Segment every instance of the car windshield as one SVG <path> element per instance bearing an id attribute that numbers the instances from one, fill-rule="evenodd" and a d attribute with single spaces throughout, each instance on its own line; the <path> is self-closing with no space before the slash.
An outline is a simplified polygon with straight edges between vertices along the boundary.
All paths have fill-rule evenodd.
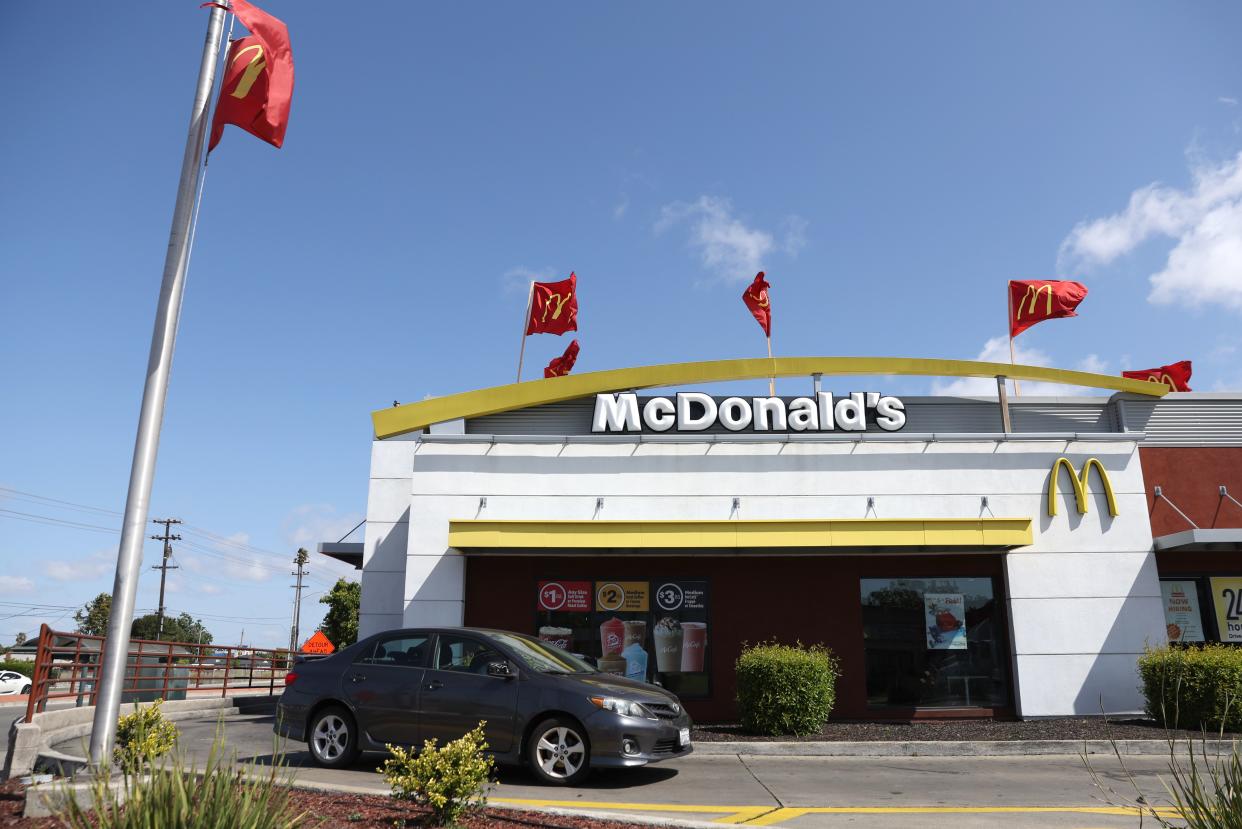
<path id="1" fill-rule="evenodd" d="M 489 633 L 488 636 L 496 640 L 510 649 L 532 670 L 542 673 L 555 674 L 578 674 L 595 673 L 596 669 L 585 661 L 561 649 L 535 638 L 503 633 Z"/>

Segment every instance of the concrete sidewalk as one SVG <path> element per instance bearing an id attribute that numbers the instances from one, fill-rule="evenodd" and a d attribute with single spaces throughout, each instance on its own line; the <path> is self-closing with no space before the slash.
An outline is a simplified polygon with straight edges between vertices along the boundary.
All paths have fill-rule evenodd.
<path id="1" fill-rule="evenodd" d="M 956 829 L 989 829 L 1003 822 L 1007 828 L 1066 827 L 1077 829 L 1138 825 L 1137 813 L 1102 799 L 1080 757 L 1072 753 L 1031 756 L 797 756 L 755 753 L 756 743 L 742 743 L 736 752 L 726 752 L 720 743 L 684 759 L 633 770 L 598 773 L 576 788 L 544 787 L 522 769 L 502 769 L 492 799 L 495 804 L 640 818 L 805 827 L 915 827 L 952 825 Z M 332 772 L 313 765 L 304 745 L 275 740 L 270 715 L 231 716 L 222 725 L 227 747 L 241 758 L 268 765 L 282 753 L 298 786 L 349 792 L 388 794 L 387 787 L 376 772 L 383 755 L 366 754 L 351 768 Z M 1125 763 L 1144 795 L 1167 808 L 1161 777 L 1167 769 L 1166 756 L 1127 756 Z M 209 721 L 179 723 L 186 758 L 203 764 L 218 724 Z M 1101 754 L 1088 759 L 1103 782 L 1123 794 L 1135 795 L 1117 758 Z"/>

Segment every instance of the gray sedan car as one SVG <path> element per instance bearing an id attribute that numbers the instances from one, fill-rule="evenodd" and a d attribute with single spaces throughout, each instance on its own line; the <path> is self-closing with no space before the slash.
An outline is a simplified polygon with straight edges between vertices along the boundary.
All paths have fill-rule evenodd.
<path id="1" fill-rule="evenodd" d="M 639 766 L 691 753 L 690 720 L 676 696 L 659 687 L 596 671 L 592 665 L 536 638 L 504 631 L 468 628 L 394 630 L 374 635 L 323 659 L 295 664 L 279 702 L 275 732 L 296 741 L 307 742 L 315 762 L 328 768 L 348 765 L 364 750 L 384 751 L 387 744 L 420 747 L 425 739 L 436 738 L 439 744 L 458 738 L 483 721 L 489 749 L 501 764 L 526 764 L 542 781 L 567 786 L 582 781 L 592 768 Z"/>

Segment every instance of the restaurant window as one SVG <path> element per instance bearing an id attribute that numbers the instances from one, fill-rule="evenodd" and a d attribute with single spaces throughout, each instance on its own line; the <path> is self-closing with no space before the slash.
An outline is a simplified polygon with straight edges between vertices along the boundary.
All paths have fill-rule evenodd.
<path id="1" fill-rule="evenodd" d="M 596 580 L 552 579 L 539 581 L 536 592 L 536 632 L 540 639 L 592 661 L 602 671 L 660 685 L 685 698 L 701 698 L 710 695 L 710 642 L 708 626 L 709 595 L 707 580 L 658 578 L 649 580 Z"/>
<path id="2" fill-rule="evenodd" d="M 908 708 L 1002 707 L 1008 704 L 1008 648 L 1000 606 L 991 577 L 940 577 L 932 578 L 864 578 L 860 580 L 866 669 L 866 690 L 869 705 Z"/>

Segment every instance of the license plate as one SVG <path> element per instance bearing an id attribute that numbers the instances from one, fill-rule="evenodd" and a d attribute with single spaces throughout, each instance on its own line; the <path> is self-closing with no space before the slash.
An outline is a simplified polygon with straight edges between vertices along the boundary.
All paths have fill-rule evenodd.
<path id="1" fill-rule="evenodd" d="M 684 748 L 689 746 L 691 741 L 689 728 L 680 728 L 678 740 L 680 748 Z"/>

